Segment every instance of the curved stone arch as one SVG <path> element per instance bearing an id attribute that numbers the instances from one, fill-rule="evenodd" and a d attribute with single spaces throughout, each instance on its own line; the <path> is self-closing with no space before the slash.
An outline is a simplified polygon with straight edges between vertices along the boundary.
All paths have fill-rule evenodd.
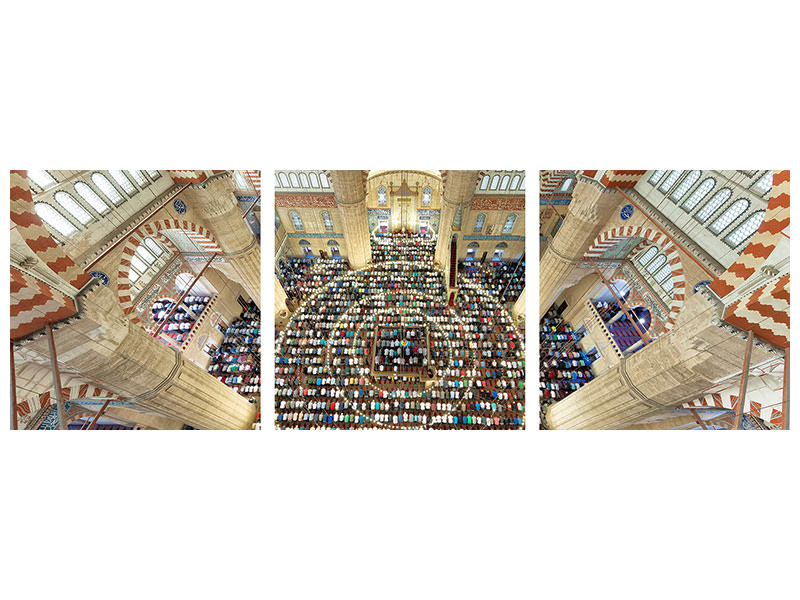
<path id="1" fill-rule="evenodd" d="M 641 241 L 632 248 L 627 255 L 640 251 L 645 245 L 657 244 L 665 254 L 672 271 L 673 287 L 669 313 L 665 329 L 669 331 L 674 325 L 675 321 L 683 306 L 685 298 L 685 280 L 684 271 L 677 246 L 671 242 L 667 236 L 660 231 L 642 227 L 630 226 L 624 226 L 611 229 L 599 235 L 584 255 L 585 258 L 602 259 L 603 255 L 614 250 L 631 239 L 641 238 Z"/>
<path id="2" fill-rule="evenodd" d="M 134 254 L 137 247 L 143 242 L 145 237 L 155 237 L 176 253 L 180 252 L 169 240 L 164 233 L 169 230 L 179 230 L 195 241 L 207 252 L 223 252 L 211 233 L 203 227 L 193 222 L 173 219 L 163 219 L 149 222 L 142 226 L 139 232 L 135 232 L 127 239 L 122 251 L 122 257 L 118 266 L 117 281 L 118 297 L 124 313 L 130 317 L 133 322 L 143 326 L 142 322 L 134 312 L 133 300 L 130 291 L 131 286 L 129 278 L 130 259 Z"/>

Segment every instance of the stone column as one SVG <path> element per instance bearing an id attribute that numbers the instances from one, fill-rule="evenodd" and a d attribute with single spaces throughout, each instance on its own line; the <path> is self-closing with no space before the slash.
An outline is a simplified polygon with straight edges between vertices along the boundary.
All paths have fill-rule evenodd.
<path id="1" fill-rule="evenodd" d="M 616 192 L 611 192 L 596 181 L 586 178 L 580 178 L 576 184 L 571 202 L 561 227 L 552 241 L 541 256 L 539 268 L 540 284 L 539 319 L 543 316 L 564 289 L 572 286 L 589 273 L 593 272 L 593 268 L 583 269 L 578 267 L 582 257 L 599 233 L 620 198 Z"/>
<path id="2" fill-rule="evenodd" d="M 131 400 L 136 407 L 168 417 L 201 429 L 249 429 L 255 418 L 257 408 L 204 370 L 183 357 L 180 352 L 158 341 L 124 316 L 115 293 L 108 287 L 97 285 L 77 300 L 82 314 L 80 319 L 57 329 L 54 336 L 60 363 L 66 371 L 72 370 L 125 399 Z M 25 344 L 36 352 L 47 357 L 47 342 L 45 338 L 38 338 Z"/>
<path id="3" fill-rule="evenodd" d="M 525 304 L 526 300 L 526 289 L 528 288 L 523 288 L 522 292 L 514 304 L 511 311 L 514 318 L 520 318 L 520 317 L 524 320 L 526 312 L 526 308 Z"/>
<path id="4" fill-rule="evenodd" d="M 437 242 L 435 252 L 435 262 L 447 273 L 450 262 L 450 244 L 453 233 L 452 224 L 459 206 L 465 211 L 473 197 L 478 171 L 468 171 L 448 170 L 441 205 Z"/>
<path id="5" fill-rule="evenodd" d="M 357 170 L 350 170 L 348 171 L 331 171 L 333 186 L 337 204 L 340 209 L 345 228 L 344 233 L 345 245 L 350 266 L 354 269 L 364 268 L 371 260 L 370 235 L 368 225 L 366 201 L 366 194 L 363 171 Z"/>
<path id="6" fill-rule="evenodd" d="M 226 262 L 214 265 L 243 286 L 254 301 L 260 306 L 261 287 L 260 282 L 260 246 L 244 220 L 234 193 L 234 185 L 231 177 L 219 177 L 209 181 L 204 187 L 198 187 L 187 190 L 190 198 L 196 198 L 202 207 L 202 215 L 206 226 L 211 232 L 225 255 Z"/>
<path id="7" fill-rule="evenodd" d="M 674 328 L 618 365 L 548 409 L 546 419 L 548 426 L 554 429 L 614 429 L 628 426 L 703 395 L 716 383 L 724 379 L 741 373 L 746 342 L 743 338 L 715 325 L 721 320 L 722 308 L 698 293 L 688 298 Z M 764 347 L 753 346 L 752 364 L 758 364 L 773 356 Z"/>
<path id="8" fill-rule="evenodd" d="M 274 278 L 275 304 L 275 312 L 278 313 L 288 310 L 286 302 L 287 300 L 287 296 L 281 282 L 276 274 Z"/>

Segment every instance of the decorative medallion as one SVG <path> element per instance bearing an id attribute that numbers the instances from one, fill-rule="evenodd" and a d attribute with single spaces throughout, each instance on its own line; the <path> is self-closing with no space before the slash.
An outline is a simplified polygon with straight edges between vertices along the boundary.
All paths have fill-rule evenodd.
<path id="1" fill-rule="evenodd" d="M 622 220 L 627 220 L 632 216 L 634 212 L 634 208 L 631 204 L 627 204 L 622 208 L 620 212 L 620 216 Z"/>
<path id="2" fill-rule="evenodd" d="M 173 202 L 173 205 L 176 212 L 180 214 L 185 214 L 187 209 L 185 204 L 181 199 L 177 198 L 175 198 Z"/>
<path id="3" fill-rule="evenodd" d="M 104 273 L 99 271 L 90 271 L 89 274 L 91 277 L 100 279 L 104 286 L 108 286 L 110 281 L 108 276 Z"/>
<path id="4" fill-rule="evenodd" d="M 708 285 L 712 283 L 711 280 L 702 280 L 704 281 L 700 281 L 694 286 L 693 291 L 695 295 L 697 293 L 700 286 Z"/>

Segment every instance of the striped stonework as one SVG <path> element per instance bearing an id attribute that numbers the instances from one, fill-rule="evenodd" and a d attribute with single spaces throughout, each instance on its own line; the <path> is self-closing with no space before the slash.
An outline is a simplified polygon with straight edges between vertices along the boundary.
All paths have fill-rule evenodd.
<path id="1" fill-rule="evenodd" d="M 598 236 L 583 257 L 600 259 L 622 245 L 626 244 L 632 238 L 641 238 L 641 240 L 627 256 L 631 256 L 645 245 L 657 244 L 665 254 L 672 269 L 672 278 L 673 282 L 672 299 L 669 307 L 670 311 L 665 326 L 666 331 L 671 329 L 684 304 L 685 296 L 685 277 L 678 249 L 669 239 L 666 235 L 657 230 L 633 226 L 626 226 L 611 229 Z"/>
<path id="2" fill-rule="evenodd" d="M 738 259 L 717 279 L 708 287 L 723 300 L 759 272 L 777 246 L 785 230 L 790 225 L 790 171 L 774 171 L 772 192 L 762 224 Z M 748 331 L 752 330 L 756 336 L 781 348 L 789 348 L 789 274 L 760 288 L 726 308 L 725 320 L 738 328 Z"/>
<path id="3" fill-rule="evenodd" d="M 572 171 L 566 170 L 540 170 L 540 194 L 545 195 L 556 193 L 562 184 L 564 180 Z"/>
<path id="4" fill-rule="evenodd" d="M 782 232 L 789 226 L 790 218 L 789 207 L 790 193 L 789 189 L 790 175 L 788 170 L 774 171 L 772 193 L 762 224 L 738 259 L 716 280 L 709 287 L 724 301 L 725 297 L 747 281 L 751 276 L 758 272 L 760 268 L 768 258 L 779 242 Z"/>
<path id="5" fill-rule="evenodd" d="M 607 170 L 602 177 L 600 183 L 607 187 L 614 187 L 622 189 L 628 188 L 632 188 L 637 184 L 639 180 L 647 171 L 645 170 Z"/>
<path id="6" fill-rule="evenodd" d="M 117 286 L 120 303 L 125 314 L 129 315 L 133 322 L 142 325 L 142 321 L 138 317 L 134 310 L 131 293 L 131 286 L 129 278 L 130 264 L 130 259 L 135 253 L 136 249 L 143 241 L 145 237 L 156 237 L 176 253 L 180 253 L 163 233 L 170 230 L 181 231 L 197 243 L 205 251 L 210 253 L 222 251 L 210 233 L 201 226 L 189 221 L 180 221 L 173 219 L 162 219 L 148 222 L 128 238 L 123 249 L 117 276 Z"/>
<path id="7" fill-rule="evenodd" d="M 682 408 L 691 409 L 689 408 L 701 409 L 705 407 L 709 407 L 724 408 L 736 411 L 738 403 L 738 395 L 723 392 L 719 393 L 708 394 L 689 402 L 683 404 Z M 743 413 L 757 417 L 771 424 L 779 427 L 783 427 L 783 414 L 780 408 L 774 406 L 764 407 L 759 402 L 749 400 L 746 396 Z"/>
<path id="8" fill-rule="evenodd" d="M 35 210 L 26 171 L 22 170 L 12 170 L 10 174 L 10 210 L 11 220 L 29 247 L 55 274 L 61 276 L 66 283 L 79 290 L 90 281 L 91 277 L 75 264 L 53 238 L 42 222 Z"/>
<path id="9" fill-rule="evenodd" d="M 11 266 L 10 289 L 10 318 L 11 340 L 16 340 L 45 327 L 49 323 L 54 323 L 78 313 L 73 299 L 35 278 L 30 276 Z"/>
<path id="10" fill-rule="evenodd" d="M 789 280 L 789 273 L 752 292 L 726 308 L 724 319 L 729 323 L 743 330 L 752 330 L 754 335 L 781 348 L 789 348 L 790 324 L 789 307 L 790 303 Z"/>
<path id="11" fill-rule="evenodd" d="M 203 171 L 197 170 L 167 170 L 168 173 L 175 183 L 183 185 L 188 183 L 197 184 L 201 183 L 206 180 L 207 176 Z"/>

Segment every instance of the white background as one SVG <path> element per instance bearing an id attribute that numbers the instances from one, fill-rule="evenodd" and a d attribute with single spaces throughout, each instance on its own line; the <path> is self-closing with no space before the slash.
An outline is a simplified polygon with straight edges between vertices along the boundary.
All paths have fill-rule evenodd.
<path id="1" fill-rule="evenodd" d="M 779 2 L 564 2 L 545 5 L 505 2 L 290 3 L 140 2 L 18 3 L 4 9 L 3 171 L 14 168 L 156 167 L 261 168 L 264 182 L 262 306 L 267 317 L 272 301 L 270 188 L 273 168 L 525 168 L 528 172 L 528 287 L 536 291 L 536 171 L 541 168 L 797 168 L 797 13 Z M 558 433 L 535 430 L 536 335 L 530 337 L 528 432 L 351 432 L 185 432 L 9 434 L 5 409 L 0 429 L 2 520 L 0 578 L 4 597 L 17 598 L 442 598 L 797 598 L 798 436 L 792 433 L 604 432 Z M 273 353 L 266 325 L 264 365 Z M 528 313 L 536 314 L 537 293 L 531 292 Z"/>

